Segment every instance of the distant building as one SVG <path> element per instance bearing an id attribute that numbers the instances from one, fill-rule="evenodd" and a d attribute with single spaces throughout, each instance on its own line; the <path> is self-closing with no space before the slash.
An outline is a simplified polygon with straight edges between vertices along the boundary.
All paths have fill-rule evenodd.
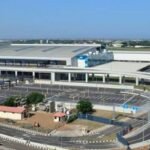
<path id="1" fill-rule="evenodd" d="M 146 74 L 140 69 L 150 66 L 150 51 L 137 51 L 128 49 L 123 51 L 121 48 L 115 48 L 107 50 L 102 45 L 98 44 L 12 44 L 10 45 L 8 44 L 0 47 L 0 84 L 1 88 L 5 88 L 3 84 L 7 82 L 9 86 L 12 84 L 16 84 L 23 81 L 24 83 L 28 84 L 28 83 L 60 85 L 72 85 L 79 86 L 83 85 L 88 86 L 95 86 L 95 82 L 99 86 L 106 83 L 112 84 L 111 80 L 114 76 L 118 78 L 119 84 L 125 83 L 129 77 L 132 77 L 134 82 L 129 82 L 135 85 L 144 84 L 142 83 L 150 84 L 150 70 Z M 122 45 L 122 41 L 116 41 L 114 46 L 120 47 Z M 142 66 L 138 68 L 130 70 L 131 66 Z M 114 64 L 114 61 L 118 63 L 111 67 L 107 70 L 107 66 L 112 66 L 111 64 Z M 125 64 L 127 64 L 127 70 L 123 69 Z M 105 68 L 101 67 L 105 64 Z M 100 78 L 97 80 L 98 75 Z M 119 69 L 117 67 L 119 63 Z"/>
<path id="2" fill-rule="evenodd" d="M 24 118 L 25 114 L 26 111 L 24 107 L 14 107 L 0 106 L 0 118 L 8 119 L 17 120 L 22 120 Z"/>
<path id="3" fill-rule="evenodd" d="M 123 43 L 120 41 L 115 41 L 116 42 L 112 43 L 112 46 L 117 48 L 118 47 L 119 48 L 123 46 Z"/>
<path id="4" fill-rule="evenodd" d="M 98 47 L 100 47 L 100 44 L 42 44 L 42 40 L 41 39 L 40 44 L 17 44 L 5 45 L 2 47 L 0 47 L 0 65 L 13 66 L 11 65 L 19 66 L 38 67 L 48 67 L 53 65 L 58 66 L 76 66 L 80 67 L 80 63 L 82 68 L 88 65 L 87 58 L 87 57 L 91 52 L 90 57 L 94 55 L 92 54 L 96 52 Z"/>
<path id="5" fill-rule="evenodd" d="M 150 46 L 138 45 L 133 46 L 136 48 L 150 48 Z"/>

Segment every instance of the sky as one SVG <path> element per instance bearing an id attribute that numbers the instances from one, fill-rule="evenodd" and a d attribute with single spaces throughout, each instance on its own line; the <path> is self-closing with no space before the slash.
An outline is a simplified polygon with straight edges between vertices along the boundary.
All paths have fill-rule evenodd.
<path id="1" fill-rule="evenodd" d="M 0 0 L 0 39 L 24 39 L 33 38 L 37 39 L 41 38 L 66 39 L 130 39 L 150 39 L 150 0 Z"/>

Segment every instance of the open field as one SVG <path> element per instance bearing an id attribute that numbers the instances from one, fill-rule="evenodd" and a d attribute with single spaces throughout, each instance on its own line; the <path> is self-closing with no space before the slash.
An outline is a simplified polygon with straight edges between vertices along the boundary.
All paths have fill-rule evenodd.
<path id="1" fill-rule="evenodd" d="M 95 113 L 94 111 L 92 115 L 106 118 L 112 119 L 113 117 L 113 112 L 111 111 L 99 110 L 95 110 Z M 121 113 L 115 112 L 115 116 L 117 120 L 119 120 L 125 118 L 123 115 L 123 113 Z"/>
<path id="2" fill-rule="evenodd" d="M 81 125 L 89 130 L 91 130 L 105 126 L 105 124 L 101 123 L 99 123 L 87 120 L 78 119 L 69 124 L 72 125 Z"/>
<path id="3" fill-rule="evenodd" d="M 148 91 L 150 91 L 150 85 L 138 85 L 140 86 L 135 86 L 136 89 L 144 90 L 144 89 Z"/>

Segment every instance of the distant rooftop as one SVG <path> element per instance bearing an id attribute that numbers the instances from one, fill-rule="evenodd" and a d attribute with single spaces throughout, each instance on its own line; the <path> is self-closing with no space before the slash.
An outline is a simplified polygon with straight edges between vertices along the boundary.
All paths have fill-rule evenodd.
<path id="1" fill-rule="evenodd" d="M 58 43 L 60 44 L 11 44 L 11 46 L 84 46 L 97 47 L 102 46 L 99 44 L 86 44 L 88 43 L 82 44 L 62 44 Z"/>

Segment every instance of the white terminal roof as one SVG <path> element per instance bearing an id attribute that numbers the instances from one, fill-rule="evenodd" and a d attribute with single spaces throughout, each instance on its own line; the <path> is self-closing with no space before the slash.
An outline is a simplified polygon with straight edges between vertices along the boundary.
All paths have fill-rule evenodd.
<path id="1" fill-rule="evenodd" d="M 107 63 L 95 66 L 96 67 L 91 67 L 94 69 L 102 70 L 106 71 L 110 71 L 123 72 L 129 72 L 133 73 L 131 72 L 136 72 L 141 69 L 149 65 L 150 65 L 150 63 L 136 62 L 121 62 L 114 61 Z"/>
<path id="2" fill-rule="evenodd" d="M 97 44 L 13 44 L 3 46 L 5 45 L 0 46 L 0 58 L 11 59 L 39 59 L 58 60 L 62 60 L 72 58 L 79 55 L 87 52 L 99 46 L 101 46 Z"/>

